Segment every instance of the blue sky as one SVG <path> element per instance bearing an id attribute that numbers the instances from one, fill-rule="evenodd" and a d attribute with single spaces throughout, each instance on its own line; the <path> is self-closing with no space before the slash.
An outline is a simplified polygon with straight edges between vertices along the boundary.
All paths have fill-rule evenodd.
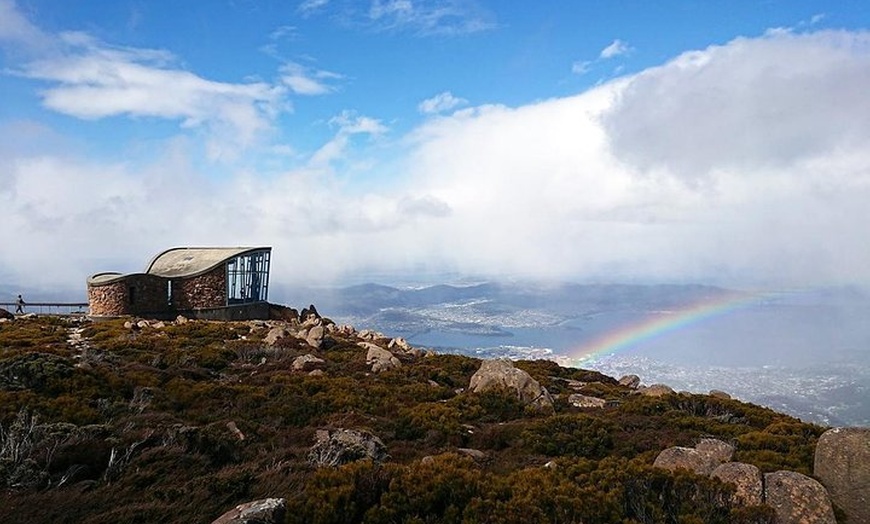
<path id="1" fill-rule="evenodd" d="M 0 281 L 28 287 L 78 287 L 90 272 L 141 270 L 151 255 L 174 245 L 273 245 L 276 280 L 337 282 L 365 275 L 452 275 L 567 280 L 701 281 L 743 286 L 857 284 L 870 283 L 867 198 L 870 194 L 870 62 L 869 7 L 853 1 L 686 2 L 390 0 L 219 1 L 201 2 L 0 0 L 0 203 L 7 226 L 0 236 Z"/>

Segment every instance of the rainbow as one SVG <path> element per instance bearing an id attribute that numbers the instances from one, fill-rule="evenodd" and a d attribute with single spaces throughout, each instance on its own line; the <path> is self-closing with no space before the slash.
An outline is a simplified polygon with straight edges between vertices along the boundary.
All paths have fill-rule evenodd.
<path id="1" fill-rule="evenodd" d="M 763 294 L 735 293 L 721 295 L 693 303 L 679 310 L 660 312 L 652 317 L 630 325 L 620 327 L 570 351 L 569 359 L 576 365 L 626 350 L 642 342 L 650 340 L 711 318 L 727 314 L 734 311 L 763 303 L 771 295 Z"/>

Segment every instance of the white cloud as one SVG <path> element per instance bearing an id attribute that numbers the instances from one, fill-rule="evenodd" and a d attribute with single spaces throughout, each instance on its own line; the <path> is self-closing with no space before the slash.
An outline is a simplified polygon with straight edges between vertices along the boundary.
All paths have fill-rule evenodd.
<path id="1" fill-rule="evenodd" d="M 298 5 L 298 11 L 305 15 L 309 15 L 315 12 L 320 10 L 329 4 L 329 0 L 305 0 Z"/>
<path id="2" fill-rule="evenodd" d="M 685 179 L 696 181 L 710 177 L 720 170 L 740 169 L 757 172 L 773 168 L 790 168 L 817 157 L 857 147 L 870 136 L 870 102 L 865 95 L 870 85 L 870 33 L 825 32 L 809 34 L 775 32 L 756 39 L 739 38 L 726 45 L 684 54 L 663 66 L 647 70 L 632 78 L 613 111 L 603 117 L 617 155 L 645 171 L 664 169 Z"/>
<path id="3" fill-rule="evenodd" d="M 624 55 L 632 51 L 632 48 L 625 42 L 616 38 L 615 40 L 601 51 L 599 57 L 602 59 L 609 59 L 617 56 Z"/>
<path id="4" fill-rule="evenodd" d="M 218 151 L 226 148 L 220 144 L 231 139 L 234 150 L 252 144 L 258 135 L 270 128 L 272 119 L 284 106 L 285 89 L 262 82 L 232 83 L 209 80 L 174 66 L 175 58 L 171 53 L 161 50 L 109 46 L 85 34 L 72 32 L 60 34 L 56 41 L 63 46 L 63 53 L 53 53 L 25 63 L 15 73 L 21 76 L 47 82 L 48 86 L 40 92 L 44 106 L 54 111 L 83 119 L 97 119 L 114 116 L 154 117 L 181 121 L 183 128 L 204 127 L 211 133 L 212 149 L 216 156 L 225 156 Z"/>
<path id="5" fill-rule="evenodd" d="M 281 67 L 281 81 L 291 89 L 295 93 L 301 95 L 320 95 L 329 93 L 335 91 L 334 87 L 330 86 L 327 82 L 337 80 L 343 78 L 339 74 L 326 71 L 309 68 L 297 63 L 290 62 Z"/>
<path id="6" fill-rule="evenodd" d="M 20 12 L 13 0 L 0 0 L 0 44 L 9 43 L 24 47 L 27 51 L 48 47 L 51 43 L 51 38 L 41 30 L 30 22 L 24 14 Z"/>
<path id="7" fill-rule="evenodd" d="M 590 61 L 575 61 L 572 65 L 572 73 L 582 75 L 589 72 L 592 62 Z"/>
<path id="8" fill-rule="evenodd" d="M 474 2 L 466 0 L 370 0 L 367 8 L 361 8 L 359 0 L 339 0 L 331 2 L 331 11 L 335 19 L 349 25 L 377 31 L 398 31 L 410 33 L 420 36 L 458 36 L 492 30 L 497 26 L 494 15 L 490 12 L 481 8 Z M 328 0 L 307 0 L 300 5 L 299 10 L 303 16 L 310 16 L 324 11 Z"/>
<path id="9" fill-rule="evenodd" d="M 446 112 L 468 103 L 466 99 L 455 97 L 449 90 L 436 95 L 433 97 L 422 101 L 418 106 L 418 112 L 425 114 L 434 114 Z"/>
<path id="10" fill-rule="evenodd" d="M 303 167 L 263 175 L 241 168 L 217 182 L 202 174 L 186 140 L 176 142 L 146 166 L 91 161 L 46 139 L 26 140 L 30 148 L 19 148 L 13 137 L 44 131 L 0 128 L 0 203 L 7 225 L 0 233 L 0 272 L 20 282 L 55 282 L 84 288 L 83 275 L 102 270 L 137 270 L 155 253 L 173 244 L 273 245 L 274 282 L 336 278 L 363 271 L 452 270 L 468 274 L 606 280 L 708 281 L 732 285 L 870 283 L 870 245 L 866 240 L 866 224 L 870 222 L 870 101 L 870 34 L 863 32 L 823 32 L 806 34 L 767 34 L 687 53 L 659 67 L 598 86 L 582 94 L 513 108 L 497 105 L 466 108 L 426 122 L 410 134 L 390 143 L 386 126 L 377 119 L 347 111 L 330 120 L 336 133 Z M 344 169 L 350 156 L 366 155 L 378 177 L 358 186 Z M 371 149 L 349 148 L 373 137 Z"/>

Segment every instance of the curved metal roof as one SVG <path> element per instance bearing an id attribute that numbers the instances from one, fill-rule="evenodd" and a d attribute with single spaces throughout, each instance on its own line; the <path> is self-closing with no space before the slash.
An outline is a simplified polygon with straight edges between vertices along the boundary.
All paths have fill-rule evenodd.
<path id="1" fill-rule="evenodd" d="M 190 277 L 204 273 L 231 259 L 247 253 L 262 251 L 271 251 L 270 247 L 180 247 L 167 250 L 157 255 L 151 262 L 145 273 L 169 278 Z"/>
<path id="2" fill-rule="evenodd" d="M 166 250 L 153 258 L 145 272 L 147 274 L 167 278 L 184 278 L 196 276 L 207 272 L 235 257 L 245 254 L 264 251 L 271 252 L 271 247 L 178 247 Z M 114 272 L 101 272 L 88 278 L 88 285 L 100 286 L 128 278 L 133 275 Z"/>
<path id="3" fill-rule="evenodd" d="M 95 274 L 88 278 L 88 284 L 95 285 L 106 284 L 123 279 L 126 276 L 121 273 L 115 272 L 104 272 Z"/>

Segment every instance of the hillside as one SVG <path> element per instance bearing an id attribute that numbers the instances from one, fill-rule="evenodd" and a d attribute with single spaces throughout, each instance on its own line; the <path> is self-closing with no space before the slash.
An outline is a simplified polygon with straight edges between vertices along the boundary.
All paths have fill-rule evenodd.
<path id="1" fill-rule="evenodd" d="M 552 394 L 552 406 L 534 407 L 506 387 L 471 393 L 468 386 L 482 361 L 467 356 L 429 353 L 375 332 L 361 331 L 313 316 L 308 320 L 227 323 L 180 320 L 170 323 L 122 319 L 99 322 L 73 318 L 28 318 L 0 323 L 0 506 L 7 522 L 49 523 L 210 522 L 238 503 L 269 497 L 286 498 L 288 522 L 336 523 L 441 522 L 645 522 L 773 523 L 772 508 L 738 504 L 731 486 L 705 476 L 653 467 L 656 457 L 668 447 L 693 445 L 706 438 L 718 438 L 735 446 L 734 461 L 755 465 L 763 472 L 788 470 L 811 475 L 816 442 L 825 429 L 767 409 L 720 396 L 682 394 L 646 395 L 597 372 L 562 367 L 550 361 L 521 361 L 514 363 Z M 605 407 L 575 407 L 577 394 L 604 399 Z"/>

